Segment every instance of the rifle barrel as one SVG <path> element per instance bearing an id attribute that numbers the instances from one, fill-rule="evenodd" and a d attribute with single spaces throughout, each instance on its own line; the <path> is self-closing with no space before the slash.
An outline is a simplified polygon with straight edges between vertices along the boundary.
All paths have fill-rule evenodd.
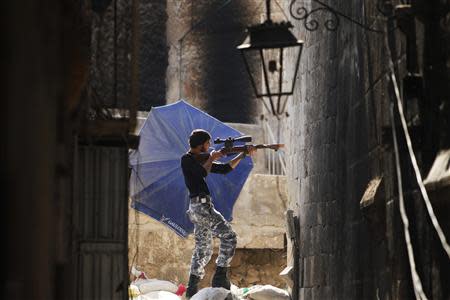
<path id="1" fill-rule="evenodd" d="M 262 149 L 266 148 L 274 150 L 278 150 L 280 148 L 284 147 L 284 144 L 258 144 L 256 145 L 248 145 L 236 146 L 228 148 L 222 148 L 220 151 L 225 154 L 229 154 L 236 153 L 244 152 L 248 151 L 248 146 L 252 146 L 258 149 Z"/>

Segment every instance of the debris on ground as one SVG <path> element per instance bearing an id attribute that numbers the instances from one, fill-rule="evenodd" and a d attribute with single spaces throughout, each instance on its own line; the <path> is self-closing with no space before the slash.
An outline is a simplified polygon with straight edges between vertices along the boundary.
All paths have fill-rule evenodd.
<path id="1" fill-rule="evenodd" d="M 224 288 L 217 288 L 207 287 L 209 288 L 204 288 L 202 289 L 196 294 L 190 299 L 192 300 L 231 300 L 233 299 L 230 290 L 228 290 Z"/>
<path id="2" fill-rule="evenodd" d="M 248 288 L 239 289 L 237 295 L 242 299 L 261 300 L 290 300 L 290 294 L 285 290 L 275 287 L 271 285 L 256 285 Z"/>
<path id="3" fill-rule="evenodd" d="M 270 285 L 257 285 L 245 288 L 239 288 L 233 284 L 230 291 L 222 288 L 205 288 L 201 290 L 195 295 L 190 300 L 290 300 L 290 296 L 287 291 Z"/>
<path id="4" fill-rule="evenodd" d="M 201 289 L 198 293 L 193 296 L 190 300 L 291 300 L 289 293 L 286 290 L 269 285 L 259 285 L 243 288 L 242 289 L 232 284 L 231 291 L 223 288 L 215 288 L 209 287 Z M 132 283 L 129 288 L 130 294 L 129 300 L 180 300 L 184 294 L 186 289 L 182 283 L 177 287 L 174 283 L 167 281 L 155 279 L 140 279 Z M 155 290 L 159 288 L 162 290 Z"/>
<path id="5" fill-rule="evenodd" d="M 133 285 L 137 286 L 141 294 L 144 294 L 149 293 L 155 291 L 165 291 L 173 293 L 176 293 L 179 287 L 175 284 L 169 281 L 154 279 L 139 279 L 135 281 L 134 280 Z"/>
<path id="6" fill-rule="evenodd" d="M 148 279 L 147 274 L 146 276 L 145 272 L 139 270 L 134 266 L 132 266 L 131 270 L 131 274 L 137 279 Z"/>
<path id="7" fill-rule="evenodd" d="M 142 271 L 140 271 L 133 266 L 131 272 L 131 273 L 135 278 L 132 282 L 129 287 L 129 300 L 180 300 L 182 296 L 186 291 L 186 287 L 182 284 L 177 285 L 172 282 L 164 280 L 148 278 L 146 274 Z"/>
<path id="8" fill-rule="evenodd" d="M 286 290 L 270 285 L 256 285 L 244 288 L 240 288 L 232 284 L 230 290 L 222 288 L 215 288 L 209 287 L 201 289 L 198 293 L 193 296 L 190 300 L 291 300 L 290 295 Z M 182 284 L 177 285 L 172 282 L 164 280 L 147 278 L 144 272 L 133 269 L 131 273 L 135 276 L 135 280 L 130 284 L 129 291 L 129 300 L 178 300 L 185 299 L 183 296 L 187 288 Z"/>
<path id="9" fill-rule="evenodd" d="M 132 299 L 134 300 L 179 300 L 182 298 L 181 297 L 173 293 L 165 291 L 155 291 L 141 295 L 137 298 Z"/>
<path id="10" fill-rule="evenodd" d="M 177 285 L 169 281 L 160 280 L 156 279 L 137 279 L 130 284 L 129 291 L 129 300 L 179 300 L 186 290 L 186 287 L 182 284 Z"/>

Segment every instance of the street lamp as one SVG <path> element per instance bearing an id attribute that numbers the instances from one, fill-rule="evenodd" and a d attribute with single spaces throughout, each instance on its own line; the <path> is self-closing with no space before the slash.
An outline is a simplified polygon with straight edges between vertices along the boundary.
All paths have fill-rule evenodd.
<path id="1" fill-rule="evenodd" d="M 250 76 L 251 82 L 257 98 L 262 98 L 264 104 L 268 110 L 278 117 L 284 112 L 288 96 L 293 94 L 303 45 L 303 41 L 297 39 L 291 31 L 292 25 L 290 22 L 284 22 L 276 23 L 271 20 L 270 11 L 270 0 L 266 0 L 267 19 L 264 23 L 248 27 L 248 35 L 242 44 L 237 47 L 243 56 L 246 68 Z M 288 56 L 295 64 L 287 64 L 285 60 Z M 270 110 L 263 98 L 267 97 L 270 103 Z"/>

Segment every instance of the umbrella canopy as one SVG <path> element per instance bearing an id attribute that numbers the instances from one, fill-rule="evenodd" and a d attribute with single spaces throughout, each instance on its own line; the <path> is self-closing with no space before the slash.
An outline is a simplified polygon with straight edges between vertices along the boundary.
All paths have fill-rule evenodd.
<path id="1" fill-rule="evenodd" d="M 173 104 L 152 108 L 140 132 L 140 144 L 138 149 L 130 153 L 130 163 L 132 171 L 130 179 L 130 194 L 132 201 L 132 207 L 167 225 L 179 235 L 185 237 L 193 231 L 193 225 L 186 214 L 189 204 L 189 198 L 188 191 L 185 185 L 180 163 L 181 156 L 189 150 L 188 139 L 192 130 L 200 128 L 209 131 L 213 139 L 217 137 L 225 138 L 242 136 L 243 134 L 184 101 L 179 101 Z M 235 170 L 225 175 L 210 173 L 206 179 L 215 207 L 227 220 L 231 221 L 233 206 L 253 166 L 251 158 L 246 156 Z M 224 145 L 216 145 L 217 150 Z M 226 161 L 231 158 L 224 158 L 221 160 Z"/>

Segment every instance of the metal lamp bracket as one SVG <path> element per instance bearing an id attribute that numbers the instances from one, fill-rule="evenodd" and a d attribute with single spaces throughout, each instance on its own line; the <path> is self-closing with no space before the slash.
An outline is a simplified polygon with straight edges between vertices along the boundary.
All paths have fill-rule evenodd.
<path id="1" fill-rule="evenodd" d="M 291 0 L 289 7 L 289 11 L 292 18 L 303 22 L 304 28 L 308 31 L 315 31 L 321 27 L 319 21 L 314 17 L 319 15 L 322 16 L 326 13 L 327 17 L 322 23 L 325 29 L 329 31 L 336 31 L 339 27 L 341 18 L 357 25 L 367 31 L 383 34 L 385 31 L 380 29 L 374 28 L 358 21 L 334 8 L 320 0 L 309 0 L 319 5 L 319 7 L 308 9 L 305 5 L 305 0 Z M 385 16 L 388 16 L 388 12 L 392 6 L 388 5 L 392 2 L 388 0 L 378 0 L 377 7 L 378 11 Z"/>
<path id="2" fill-rule="evenodd" d="M 323 25 L 327 30 L 332 31 L 336 31 L 339 26 L 340 22 L 339 16 L 336 11 L 330 7 L 319 2 L 323 6 L 309 10 L 304 6 L 300 6 L 305 2 L 303 1 L 292 0 L 289 6 L 289 11 L 291 16 L 295 19 L 303 22 L 305 29 L 309 31 L 314 31 L 318 29 L 320 24 L 317 20 L 312 17 L 321 13 L 325 13 L 329 16 L 323 23 Z"/>

